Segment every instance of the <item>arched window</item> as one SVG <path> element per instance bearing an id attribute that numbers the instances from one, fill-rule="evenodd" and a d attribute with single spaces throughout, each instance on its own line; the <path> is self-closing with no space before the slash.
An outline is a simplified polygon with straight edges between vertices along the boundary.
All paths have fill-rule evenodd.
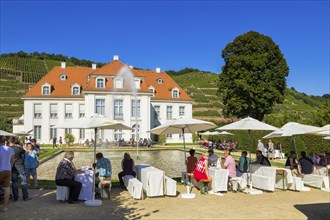
<path id="1" fill-rule="evenodd" d="M 78 86 L 74 86 L 72 89 L 72 94 L 75 95 L 79 95 L 80 91 L 79 92 L 79 87 Z"/>
<path id="2" fill-rule="evenodd" d="M 43 86 L 42 91 L 42 95 L 49 95 L 50 93 L 50 86 Z"/>
<path id="3" fill-rule="evenodd" d="M 140 80 L 139 79 L 135 79 L 134 81 L 135 83 L 135 87 L 136 89 L 140 89 Z"/>
<path id="4" fill-rule="evenodd" d="M 96 88 L 104 88 L 105 87 L 104 78 L 97 78 L 96 81 Z"/>
<path id="5" fill-rule="evenodd" d="M 150 90 L 152 93 L 154 97 L 155 95 L 155 90 L 156 89 L 152 88 Z"/>
<path id="6" fill-rule="evenodd" d="M 179 98 L 179 91 L 177 89 L 173 89 L 175 90 L 172 90 L 172 97 L 175 98 Z"/>
<path id="7" fill-rule="evenodd" d="M 135 140 L 139 139 L 140 125 L 136 124 L 135 123 L 132 127 L 132 133 L 131 137 Z M 136 137 L 136 133 L 137 131 L 137 135 Z"/>
<path id="8" fill-rule="evenodd" d="M 152 92 L 153 96 L 155 96 L 155 88 L 152 86 L 150 86 L 148 87 L 151 92 Z"/>
<path id="9" fill-rule="evenodd" d="M 119 78 L 117 78 L 116 80 L 115 78 L 114 84 L 115 82 L 115 86 L 113 86 L 117 89 L 122 89 L 123 87 L 123 79 Z"/>

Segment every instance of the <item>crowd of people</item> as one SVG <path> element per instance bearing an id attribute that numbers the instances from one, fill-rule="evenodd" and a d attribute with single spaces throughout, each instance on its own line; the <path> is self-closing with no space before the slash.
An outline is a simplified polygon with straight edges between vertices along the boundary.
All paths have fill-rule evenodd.
<path id="1" fill-rule="evenodd" d="M 197 182 L 203 179 L 211 179 L 208 173 L 208 167 L 215 167 L 224 169 L 228 169 L 229 173 L 229 178 L 228 185 L 231 189 L 231 177 L 241 176 L 244 172 L 245 173 L 249 172 L 250 164 L 256 164 L 266 166 L 271 166 L 270 159 L 274 159 L 274 145 L 271 140 L 268 143 L 266 148 L 259 139 L 258 143 L 255 160 L 250 163 L 250 159 L 247 155 L 247 151 L 242 151 L 240 158 L 236 162 L 231 155 L 232 150 L 230 148 L 224 150 L 224 157 L 221 158 L 214 154 L 214 150 L 209 147 L 207 152 L 198 160 L 195 156 L 195 150 L 193 149 L 189 150 L 190 155 L 187 159 L 187 173 L 193 173 L 194 178 Z M 330 153 L 322 153 L 317 156 L 311 153 L 307 156 L 306 152 L 302 151 L 300 159 L 297 162 L 297 156 L 295 151 L 292 151 L 289 157 L 288 157 L 285 165 L 287 169 L 291 169 L 293 176 L 299 176 L 303 177 L 304 175 L 316 173 L 316 166 L 326 166 L 330 164 Z"/>
<path id="2" fill-rule="evenodd" d="M 4 191 L 4 204 L 3 211 L 8 211 L 8 202 L 11 194 L 13 201 L 18 201 L 19 197 L 19 191 L 18 187 L 20 178 L 21 182 L 22 196 L 24 202 L 32 199 L 29 195 L 30 181 L 31 175 L 33 179 L 33 187 L 31 183 L 31 188 L 38 189 L 38 184 L 37 175 L 38 159 L 40 152 L 40 148 L 37 143 L 36 139 L 28 138 L 23 143 L 16 141 L 15 137 L 9 137 L 6 144 L 4 139 L 0 138 L 0 186 L 2 186 Z M 10 182 L 12 182 L 11 186 L 12 190 L 12 195 L 10 192 Z"/>
<path id="3" fill-rule="evenodd" d="M 238 147 L 238 142 L 234 142 L 231 140 L 230 140 L 227 142 L 226 140 L 220 141 L 222 140 L 206 140 L 208 139 L 202 140 L 201 138 L 200 142 L 200 146 L 205 149 L 211 149 L 226 150 L 237 151 Z"/>

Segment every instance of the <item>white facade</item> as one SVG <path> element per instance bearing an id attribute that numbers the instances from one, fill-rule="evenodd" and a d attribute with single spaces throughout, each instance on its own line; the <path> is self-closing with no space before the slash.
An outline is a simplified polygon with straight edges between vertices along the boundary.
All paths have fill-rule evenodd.
<path id="1" fill-rule="evenodd" d="M 84 98 L 67 99 L 63 98 L 59 99 L 53 99 L 37 98 L 24 100 L 24 124 L 17 124 L 13 126 L 13 132 L 16 133 L 23 131 L 29 131 L 33 129 L 32 136 L 38 139 L 39 143 L 52 143 L 51 139 L 53 135 L 64 138 L 66 130 L 52 128 L 52 126 L 69 122 L 80 117 L 92 115 L 101 112 L 96 112 L 96 100 L 104 100 L 104 116 L 114 122 L 119 122 L 132 127 L 138 122 L 139 128 L 138 136 L 141 138 L 155 138 L 147 131 L 172 119 L 181 118 L 192 118 L 192 106 L 191 102 L 183 101 L 178 101 L 174 102 L 158 100 L 151 100 L 151 94 L 138 95 L 136 99 L 140 101 L 140 113 L 139 117 L 132 117 L 132 101 L 135 98 L 130 94 L 118 94 L 110 93 L 86 93 Z M 121 137 L 128 141 L 133 135 L 135 138 L 135 132 L 131 131 L 116 131 L 106 129 L 100 132 L 101 138 L 104 142 L 107 138 L 110 141 L 115 140 L 115 134 L 121 134 Z M 75 138 L 76 143 L 82 143 L 87 139 L 94 138 L 94 133 L 92 129 L 85 129 L 85 135 L 79 134 L 84 132 L 79 129 L 72 129 L 71 132 Z M 115 100 L 122 100 L 122 119 L 115 118 L 114 107 Z M 167 143 L 178 143 L 182 142 L 182 136 L 178 134 L 174 134 L 167 137 Z M 192 134 L 185 134 L 186 142 L 192 142 Z M 72 112 L 66 112 L 69 106 L 72 106 Z M 159 115 L 156 116 L 155 108 L 159 111 Z M 66 114 L 72 114 L 72 117 L 66 117 Z M 54 111 L 54 106 L 56 106 L 57 111 Z M 182 113 L 182 108 L 185 111 Z M 84 112 L 82 110 L 84 106 Z"/>

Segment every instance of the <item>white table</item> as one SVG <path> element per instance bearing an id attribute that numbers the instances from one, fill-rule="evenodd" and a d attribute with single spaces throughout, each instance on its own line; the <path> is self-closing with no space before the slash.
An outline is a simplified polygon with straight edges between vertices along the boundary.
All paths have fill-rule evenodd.
<path id="1" fill-rule="evenodd" d="M 141 180 L 143 189 L 148 197 L 161 196 L 165 195 L 164 194 L 164 175 L 165 177 L 164 171 L 158 169 L 154 167 L 146 167 L 141 169 Z"/>
<path id="2" fill-rule="evenodd" d="M 271 167 L 271 169 L 276 169 L 276 174 L 275 187 L 281 189 L 289 189 L 293 183 L 293 178 L 292 173 L 290 169 L 275 167 Z"/>
<path id="3" fill-rule="evenodd" d="M 213 192 L 227 191 L 228 189 L 227 184 L 228 186 L 228 181 L 229 171 L 226 169 L 221 169 L 212 167 L 210 168 L 209 169 L 209 175 L 212 179 L 211 187 L 212 187 Z"/>
<path id="4" fill-rule="evenodd" d="M 141 171 L 143 168 L 150 167 L 150 165 L 146 164 L 139 164 L 135 165 L 136 178 L 140 181 L 141 181 Z"/>
<path id="5" fill-rule="evenodd" d="M 283 159 L 284 157 L 284 152 L 283 154 L 280 150 L 276 149 L 275 151 L 274 149 L 274 157 L 277 158 Z"/>
<path id="6" fill-rule="evenodd" d="M 85 170 L 84 173 L 76 175 L 75 180 L 83 184 L 79 195 L 79 200 L 89 200 L 93 199 L 93 175 L 94 175 L 93 171 L 89 170 Z"/>

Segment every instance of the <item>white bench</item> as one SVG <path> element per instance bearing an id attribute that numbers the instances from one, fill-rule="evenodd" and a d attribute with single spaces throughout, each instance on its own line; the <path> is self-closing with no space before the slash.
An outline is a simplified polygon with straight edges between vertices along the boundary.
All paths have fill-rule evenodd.
<path id="1" fill-rule="evenodd" d="M 126 187 L 131 196 L 135 199 L 142 199 L 142 183 L 137 179 L 133 176 L 131 175 L 127 175 L 123 177 L 123 180 Z"/>
<path id="2" fill-rule="evenodd" d="M 165 177 L 165 195 L 170 196 L 175 196 L 177 195 L 176 186 L 176 181 L 166 176 Z"/>
<path id="3" fill-rule="evenodd" d="M 306 187 L 304 187 L 304 182 L 303 182 L 301 177 L 291 177 L 293 178 L 293 182 L 289 189 L 295 191 L 306 191 Z"/>
<path id="4" fill-rule="evenodd" d="M 305 175 L 302 179 L 304 183 L 304 185 L 311 186 L 316 188 L 325 189 L 329 189 L 329 180 L 328 176 L 323 176 L 312 174 L 307 174 L 309 175 Z"/>
<path id="5" fill-rule="evenodd" d="M 56 200 L 63 201 L 65 201 L 69 199 L 69 187 L 63 186 L 58 186 L 57 184 L 56 195 Z"/>
<path id="6" fill-rule="evenodd" d="M 256 174 L 252 173 L 252 186 L 256 188 L 268 191 L 275 191 L 275 179 L 270 177 Z"/>

